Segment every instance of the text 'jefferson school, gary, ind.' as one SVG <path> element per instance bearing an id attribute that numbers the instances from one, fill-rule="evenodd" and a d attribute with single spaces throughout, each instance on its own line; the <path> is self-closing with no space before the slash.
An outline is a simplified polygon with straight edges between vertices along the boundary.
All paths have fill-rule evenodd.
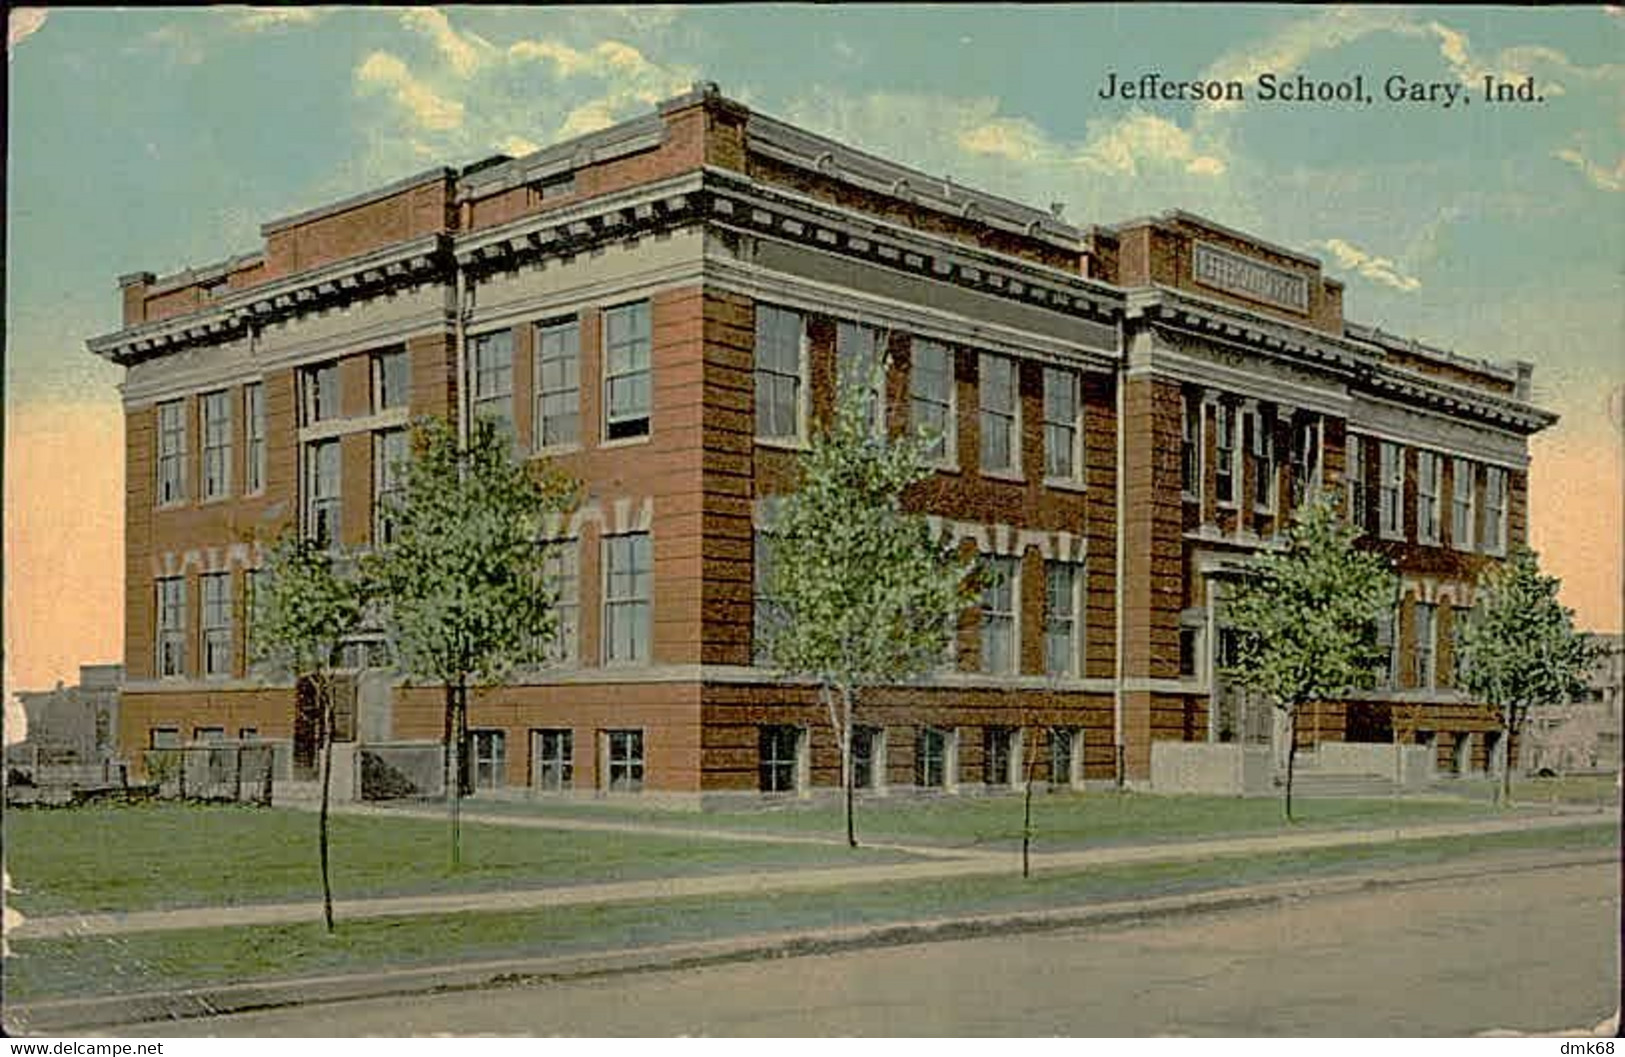
<path id="1" fill-rule="evenodd" d="M 1537 91 L 1533 75 L 1516 81 L 1485 74 L 1474 86 L 1458 80 L 1422 80 L 1399 73 L 1383 75 L 1352 74 L 1340 79 L 1311 78 L 1302 74 L 1282 75 L 1266 72 L 1251 80 L 1174 79 L 1150 70 L 1130 78 L 1109 70 L 1097 94 L 1100 99 L 1132 101 L 1242 102 L 1373 105 L 1378 102 L 1401 105 L 1419 104 L 1448 109 L 1477 101 L 1489 103 L 1544 103 L 1544 96 Z"/>

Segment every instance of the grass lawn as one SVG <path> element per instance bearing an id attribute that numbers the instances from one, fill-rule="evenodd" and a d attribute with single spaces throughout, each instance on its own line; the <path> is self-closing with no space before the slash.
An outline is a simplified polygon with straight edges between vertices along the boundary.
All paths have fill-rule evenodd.
<path id="1" fill-rule="evenodd" d="M 1036 846 L 1045 850 L 1280 831 L 1286 828 L 1280 799 L 1158 795 L 1101 791 L 1034 794 L 1033 817 Z M 1020 842 L 1023 810 L 1022 797 L 1013 795 L 877 799 L 861 801 L 856 809 L 859 840 L 929 843 L 955 847 L 1015 848 Z M 742 829 L 768 833 L 844 835 L 843 811 L 837 802 L 819 801 L 698 813 L 663 811 L 630 804 L 540 800 L 470 802 L 469 812 L 634 822 L 655 827 Z M 1455 821 L 1494 817 L 1498 810 L 1487 802 L 1450 799 L 1300 799 L 1294 803 L 1295 829 L 1306 827 L 1351 827 Z"/>
<path id="2" fill-rule="evenodd" d="M 1553 803 L 1610 805 L 1619 803 L 1620 791 L 1615 774 L 1603 775 L 1572 775 L 1549 778 L 1514 778 L 1512 792 L 1514 803 L 1530 804 Z"/>
<path id="3" fill-rule="evenodd" d="M 94 806 L 72 809 L 15 809 L 5 812 L 4 843 L 14 905 L 26 915 L 320 899 L 316 816 L 313 812 L 228 805 L 143 804 Z M 463 866 L 455 875 L 448 870 L 448 827 L 444 821 L 335 815 L 332 820 L 333 887 L 338 898 L 582 883 L 761 869 L 900 861 L 900 854 L 807 844 L 787 845 L 706 840 L 674 835 L 547 831 L 466 821 L 463 827 Z"/>
<path id="4" fill-rule="evenodd" d="M 1534 831 L 1283 854 L 1107 868 L 1068 874 L 1039 873 L 1026 882 L 1016 875 L 857 887 L 835 891 L 728 898 L 684 899 L 637 905 L 588 906 L 519 913 L 477 913 L 341 922 L 335 936 L 325 936 L 318 921 L 299 925 L 18 941 L 6 966 L 7 995 L 14 1000 L 165 989 L 214 983 L 488 959 L 560 955 L 667 942 L 869 923 L 901 922 L 926 917 L 1061 907 L 1206 890 L 1299 877 L 1327 877 L 1376 869 L 1431 864 L 1459 856 L 1469 870 L 1476 855 L 1517 850 L 1611 848 L 1618 837 L 1610 823 L 1559 831 Z"/>

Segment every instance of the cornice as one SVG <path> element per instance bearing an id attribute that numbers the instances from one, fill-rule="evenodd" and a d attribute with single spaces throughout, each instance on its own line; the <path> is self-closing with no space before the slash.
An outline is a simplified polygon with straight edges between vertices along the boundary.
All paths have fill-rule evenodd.
<path id="1" fill-rule="evenodd" d="M 88 350 L 123 367 L 200 344 L 215 344 L 243 336 L 249 329 L 294 316 L 366 300 L 403 287 L 443 278 L 449 268 L 449 237 L 442 235 L 431 235 L 261 284 L 230 295 L 200 311 L 135 326 L 87 340 Z"/>
<path id="2" fill-rule="evenodd" d="M 695 171 L 661 181 L 587 199 L 571 205 L 527 215 L 504 224 L 458 236 L 454 249 L 457 265 L 476 276 L 500 269 L 511 269 L 534 260 L 580 252 L 595 245 L 663 229 L 693 220 L 699 213 L 699 195 L 702 185 L 702 173 Z"/>
<path id="3" fill-rule="evenodd" d="M 951 178 L 935 176 L 882 158 L 756 112 L 751 112 L 746 127 L 748 150 L 804 170 L 811 171 L 869 191 L 909 201 L 944 214 L 971 218 L 990 227 L 1035 239 L 1072 252 L 1082 252 L 1082 231 L 1050 213 L 1004 198 L 954 183 Z"/>
<path id="4" fill-rule="evenodd" d="M 822 251 L 953 284 L 1016 302 L 1115 326 L 1121 317 L 1122 293 L 1116 288 L 1061 270 L 910 228 L 753 180 L 725 170 L 706 169 L 707 215 L 722 226 L 810 246 Z"/>
<path id="5" fill-rule="evenodd" d="M 1331 371 L 1341 377 L 1352 391 L 1394 397 L 1454 417 L 1468 418 L 1525 434 L 1534 433 L 1557 422 L 1557 415 L 1519 400 L 1382 362 L 1380 348 L 1265 317 L 1256 313 L 1161 286 L 1134 289 L 1127 294 L 1127 317 L 1207 340 L 1217 340 L 1289 362 Z"/>

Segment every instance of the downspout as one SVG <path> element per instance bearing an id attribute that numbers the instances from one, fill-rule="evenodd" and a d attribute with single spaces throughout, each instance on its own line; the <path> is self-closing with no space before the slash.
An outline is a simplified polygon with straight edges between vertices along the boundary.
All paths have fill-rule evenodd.
<path id="1" fill-rule="evenodd" d="M 456 397 L 455 410 L 459 446 L 466 448 L 469 437 L 469 398 L 467 381 L 468 375 L 466 356 L 465 323 L 467 312 L 465 301 L 467 295 L 465 274 L 453 252 L 452 263 L 454 274 L 454 332 L 456 375 L 454 382 Z"/>
<path id="2" fill-rule="evenodd" d="M 1114 394 L 1116 418 L 1116 464 L 1114 506 L 1115 532 L 1115 575 L 1114 593 L 1115 627 L 1113 710 L 1114 760 L 1116 783 L 1120 789 L 1125 784 L 1126 776 L 1123 712 L 1124 707 L 1125 649 L 1125 596 L 1124 592 L 1126 521 L 1126 473 L 1125 386 L 1127 378 L 1127 343 L 1124 334 L 1126 319 L 1119 328 L 1120 353 Z"/>

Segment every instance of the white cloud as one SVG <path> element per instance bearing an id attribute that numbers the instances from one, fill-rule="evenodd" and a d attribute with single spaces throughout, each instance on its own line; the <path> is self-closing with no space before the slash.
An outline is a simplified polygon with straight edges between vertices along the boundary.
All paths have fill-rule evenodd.
<path id="1" fill-rule="evenodd" d="M 409 8 L 400 13 L 403 25 L 428 39 L 453 73 L 463 78 L 472 76 L 496 50 L 483 38 L 471 32 L 461 32 L 452 27 L 445 14 L 435 8 Z"/>
<path id="2" fill-rule="evenodd" d="M 1339 7 L 1323 11 L 1313 16 L 1289 23 L 1270 35 L 1224 54 L 1201 75 L 1203 79 L 1252 81 L 1265 72 L 1284 74 L 1298 69 L 1316 54 L 1337 49 L 1376 32 L 1417 33 L 1414 25 L 1401 13 L 1379 8 Z M 1241 105 L 1232 101 L 1217 100 L 1202 105 L 1215 110 L 1233 109 Z"/>
<path id="3" fill-rule="evenodd" d="M 362 149 L 354 165 L 342 174 L 343 185 L 389 179 L 433 161 L 452 164 L 498 151 L 515 156 L 534 152 L 538 145 L 605 127 L 650 109 L 654 105 L 686 90 L 698 76 L 696 70 L 651 59 L 648 43 L 627 34 L 630 23 L 665 27 L 674 15 L 634 19 L 624 13 L 610 17 L 608 27 L 600 9 L 548 19 L 549 33 L 534 32 L 535 18 L 527 17 L 530 36 L 480 36 L 462 25 L 457 11 L 414 8 L 394 14 L 409 40 L 368 54 L 353 72 L 357 97 L 376 99 L 383 109 L 361 120 Z"/>
<path id="4" fill-rule="evenodd" d="M 232 27 L 243 32 L 256 32 L 302 26 L 314 25 L 330 13 L 330 9 L 315 7 L 252 7 L 232 13 Z"/>
<path id="5" fill-rule="evenodd" d="M 49 12 L 43 8 L 16 8 L 9 13 L 8 24 L 8 61 L 13 50 L 24 40 L 39 30 L 46 22 Z"/>
<path id="6" fill-rule="evenodd" d="M 1076 159 L 1082 167 L 1099 173 L 1121 175 L 1137 175 L 1144 167 L 1175 166 L 1194 176 L 1215 177 L 1223 174 L 1227 167 L 1223 159 L 1198 148 L 1191 134 L 1175 123 L 1159 116 L 1136 111 L 1117 121 L 1096 128 L 1092 123 L 1090 137 Z"/>
<path id="7" fill-rule="evenodd" d="M 400 108 L 409 114 L 413 124 L 427 130 L 440 131 L 458 128 L 462 125 L 465 109 L 460 101 L 443 98 L 427 85 L 414 77 L 401 59 L 387 52 L 377 51 L 368 56 L 356 71 L 356 79 L 362 91 L 386 89 Z"/>
<path id="8" fill-rule="evenodd" d="M 1569 147 L 1555 151 L 1554 156 L 1572 165 L 1580 171 L 1591 184 L 1601 190 L 1612 192 L 1625 191 L 1625 155 L 1611 168 L 1590 159 L 1581 148 Z"/>
<path id="9" fill-rule="evenodd" d="M 540 145 L 524 137 L 516 135 L 510 135 L 500 138 L 494 145 L 499 152 L 515 157 L 520 157 L 534 152 L 540 149 Z"/>
<path id="10" fill-rule="evenodd" d="M 1391 287 L 1402 292 L 1413 292 L 1421 288 L 1422 282 L 1413 276 L 1403 273 L 1392 259 L 1373 255 L 1340 238 L 1330 238 L 1315 244 L 1333 254 L 1339 267 L 1374 282 Z"/>

